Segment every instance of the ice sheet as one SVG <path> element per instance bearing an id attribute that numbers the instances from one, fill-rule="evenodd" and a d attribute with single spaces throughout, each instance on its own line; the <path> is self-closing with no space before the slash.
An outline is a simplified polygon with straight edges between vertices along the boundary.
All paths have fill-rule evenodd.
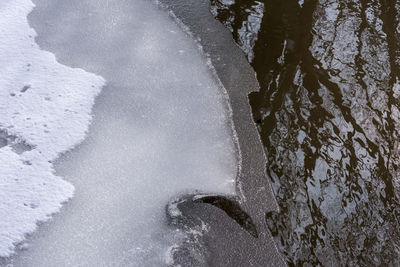
<path id="1" fill-rule="evenodd" d="M 184 234 L 169 227 L 166 222 L 165 211 L 168 201 L 182 194 L 196 191 L 212 193 L 234 194 L 238 163 L 227 99 L 195 42 L 170 18 L 167 12 L 158 8 L 153 2 L 140 0 L 131 1 L 123 0 L 108 1 L 86 0 L 40 0 L 30 18 L 33 26 L 39 33 L 38 41 L 42 48 L 54 52 L 63 64 L 99 74 L 107 80 L 107 85 L 97 99 L 93 110 L 94 118 L 86 139 L 80 147 L 62 157 L 57 167 L 57 173 L 72 183 L 76 189 L 75 196 L 52 222 L 43 226 L 31 240 L 29 248 L 20 252 L 13 260 L 14 266 L 160 266 L 172 262 L 168 253 L 184 239 Z"/>

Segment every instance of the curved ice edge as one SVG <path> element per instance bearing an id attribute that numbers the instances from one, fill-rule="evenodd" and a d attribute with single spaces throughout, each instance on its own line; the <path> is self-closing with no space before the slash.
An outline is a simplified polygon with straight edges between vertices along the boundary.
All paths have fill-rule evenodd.
<path id="1" fill-rule="evenodd" d="M 195 205 L 211 205 L 225 212 L 225 214 L 235 221 L 239 226 L 255 238 L 258 238 L 258 233 L 257 228 L 252 219 L 240 206 L 240 201 L 237 197 L 228 195 L 198 193 L 196 194 L 188 194 L 172 200 L 166 205 L 166 214 L 169 224 L 183 228 L 190 227 L 194 222 L 182 208 L 183 206 L 188 207 Z"/>
<path id="2" fill-rule="evenodd" d="M 237 170 L 235 179 L 236 189 L 236 193 L 241 200 L 246 200 L 239 178 L 242 171 L 242 154 L 239 143 L 239 138 L 235 126 L 233 119 L 233 111 L 232 106 L 230 101 L 230 97 L 228 92 L 221 80 L 214 65 L 213 65 L 211 57 L 209 53 L 205 52 L 203 47 L 201 43 L 201 38 L 195 36 L 188 26 L 166 5 L 162 3 L 158 0 L 152 0 L 157 6 L 169 14 L 170 18 L 177 24 L 179 28 L 193 40 L 201 54 L 205 59 L 207 66 L 210 71 L 213 78 L 216 82 L 221 93 L 223 101 L 222 104 L 227 112 L 227 121 L 231 130 L 234 146 L 236 151 L 237 163 Z"/>
<path id="3" fill-rule="evenodd" d="M 264 246 L 263 252 L 254 259 L 250 256 L 239 256 L 232 252 L 225 251 L 229 243 L 221 244 L 216 239 L 213 245 L 217 243 L 221 245 L 212 253 L 220 253 L 217 258 L 221 258 L 220 263 L 232 260 L 246 264 L 242 259 L 254 260 L 261 264 L 267 263 L 277 266 L 287 266 L 283 256 L 279 252 L 266 227 L 264 210 L 280 211 L 273 193 L 272 186 L 266 173 L 265 165 L 267 160 L 257 128 L 252 116 L 248 97 L 250 93 L 260 90 L 256 75 L 233 40 L 230 32 L 225 27 L 225 33 L 220 31 L 218 37 L 222 34 L 221 38 L 232 44 L 232 52 L 237 52 L 234 61 L 245 64 L 243 77 L 249 78 L 245 81 L 233 79 L 241 88 L 242 93 L 238 93 L 237 85 L 232 85 L 232 80 L 225 77 L 219 72 L 225 70 L 216 62 L 225 62 L 226 54 L 216 54 L 214 50 L 224 49 L 222 42 L 211 47 L 206 44 L 216 35 L 207 31 L 202 31 L 196 28 L 192 30 L 191 25 L 198 19 L 197 15 L 189 18 L 182 15 L 180 7 L 174 9 L 174 3 L 179 4 L 185 9 L 190 5 L 195 5 L 194 14 L 204 14 L 209 12 L 210 1 L 206 0 L 188 0 L 174 2 L 170 0 L 152 0 L 162 2 L 163 7 L 168 10 L 170 14 L 198 44 L 200 48 L 210 61 L 217 65 L 208 64 L 211 68 L 223 85 L 223 90 L 227 89 L 227 96 L 231 100 L 229 109 L 232 113 L 232 121 L 238 124 L 234 132 L 239 158 L 238 174 L 236 178 L 236 190 L 237 196 L 232 198 L 235 202 L 241 203 L 242 207 L 251 217 L 258 230 L 259 238 L 257 239 L 250 235 L 246 239 L 243 235 L 240 239 L 243 244 L 249 242 L 248 247 L 258 251 L 260 246 Z M 169 210 L 179 218 L 184 218 L 193 215 L 193 211 L 204 211 L 215 212 L 221 216 L 220 212 L 210 209 L 210 204 L 206 203 L 193 203 L 193 199 L 190 199 L 190 194 L 179 198 L 175 202 L 171 201 L 167 208 L 167 215 Z M 210 15 L 210 23 L 206 25 L 211 28 L 221 24 Z M 254 150 L 247 145 L 247 139 L 259 144 L 259 149 Z M 224 230 L 216 225 L 210 225 L 210 233 L 214 227 L 219 230 Z M 215 221 L 215 217 L 211 218 L 204 217 L 205 222 Z M 208 204 L 208 207 L 194 207 L 193 205 L 204 205 Z M 240 112 L 244 109 L 250 108 L 248 113 Z M 231 220 L 229 217 L 221 220 L 229 224 L 226 219 Z M 243 249 L 246 245 L 235 244 Z M 192 209 L 184 206 L 192 204 Z M 177 225 L 182 229 L 188 226 Z M 187 209 L 191 214 L 184 214 Z M 223 241 L 230 242 L 229 238 Z M 250 126 L 246 129 L 243 125 Z M 252 160 L 248 160 L 251 154 Z M 243 231 L 244 236 L 248 233 Z M 257 190 L 253 192 L 252 188 Z"/>
<path id="4" fill-rule="evenodd" d="M 233 119 L 233 110 L 231 105 L 229 93 L 222 82 L 212 62 L 210 54 L 206 53 L 201 43 L 201 38 L 196 36 L 184 22 L 166 5 L 157 0 L 152 0 L 156 5 L 167 12 L 171 18 L 195 43 L 198 49 L 205 59 L 206 63 L 222 94 L 223 98 L 223 104 L 227 112 L 228 122 L 230 127 L 235 148 L 238 165 L 235 180 L 235 195 L 224 195 L 208 193 L 193 193 L 180 196 L 170 201 L 166 206 L 166 215 L 169 224 L 188 232 L 193 232 L 193 228 L 197 225 L 201 224 L 203 229 L 206 223 L 200 219 L 190 216 L 181 210 L 180 206 L 203 205 L 211 205 L 220 209 L 229 217 L 254 238 L 258 238 L 258 231 L 251 217 L 240 207 L 240 203 L 247 200 L 242 187 L 241 182 L 239 178 L 242 172 L 242 155 L 239 143 L 239 139 Z M 183 244 L 178 245 L 174 244 L 167 252 L 167 263 L 171 265 L 174 250 L 179 251 Z M 192 239 L 198 239 L 197 237 Z"/>
<path id="5" fill-rule="evenodd" d="M 223 97 L 223 105 L 227 113 L 228 123 L 231 131 L 237 159 L 237 168 L 235 180 L 235 195 L 226 195 L 207 193 L 198 193 L 186 194 L 173 199 L 166 206 L 166 215 L 168 224 L 183 230 L 186 234 L 187 239 L 192 239 L 188 242 L 195 245 L 197 250 L 205 255 L 208 251 L 202 246 L 200 238 L 207 232 L 208 223 L 202 220 L 194 214 L 185 213 L 180 207 L 186 206 L 187 207 L 195 205 L 211 205 L 221 210 L 250 235 L 255 238 L 258 238 L 258 231 L 251 217 L 241 208 L 240 203 L 246 201 L 246 197 L 239 178 L 242 172 L 242 153 L 240 148 L 239 139 L 233 119 L 233 110 L 231 105 L 229 93 L 222 82 L 212 62 L 211 56 L 204 49 L 201 43 L 201 38 L 196 36 L 184 22 L 167 6 L 162 3 L 158 0 L 152 0 L 156 5 L 168 13 L 170 17 L 182 30 L 186 34 L 194 41 L 198 49 L 203 56 L 214 80 L 215 80 Z M 169 266 L 173 266 L 175 262 L 174 257 L 175 253 L 186 249 L 183 247 L 189 245 L 184 243 L 171 246 L 166 253 L 166 262 Z M 194 229 L 200 227 L 201 233 Z M 185 254 L 186 259 L 191 257 Z"/>

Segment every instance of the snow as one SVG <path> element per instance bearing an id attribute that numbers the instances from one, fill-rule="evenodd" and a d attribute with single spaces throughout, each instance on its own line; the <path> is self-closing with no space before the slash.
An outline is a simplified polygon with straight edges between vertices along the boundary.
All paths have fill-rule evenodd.
<path id="1" fill-rule="evenodd" d="M 2 0 L 0 6 L 0 144 L 0 257 L 8 257 L 13 251 L 15 245 L 23 240 L 25 235 L 35 230 L 37 222 L 47 220 L 50 214 L 58 211 L 62 203 L 73 195 L 73 186 L 54 175 L 52 162 L 58 154 L 71 148 L 83 140 L 91 118 L 90 113 L 95 98 L 104 83 L 102 78 L 79 69 L 73 69 L 57 63 L 53 54 L 41 50 L 34 42 L 35 32 L 30 28 L 26 17 L 34 6 L 29 0 Z"/>
<path id="2" fill-rule="evenodd" d="M 188 35 L 169 17 L 168 13 L 149 1 L 135 0 L 100 1 L 96 0 L 36 0 L 37 7 L 30 17 L 30 21 L 39 34 L 37 41 L 42 48 L 55 53 L 60 62 L 66 65 L 81 68 L 100 75 L 107 81 L 93 108 L 93 119 L 86 138 L 78 148 L 62 156 L 56 167 L 57 173 L 75 186 L 75 195 L 53 219 L 51 223 L 43 225 L 29 241 L 29 247 L 12 259 L 13 266 L 161 266 L 173 263 L 173 249 L 185 243 L 185 233 L 167 225 L 166 206 L 169 201 L 183 194 L 196 192 L 235 194 L 235 180 L 239 165 L 228 100 L 223 88 L 193 39 Z M 58 106 L 73 105 L 82 109 L 72 113 L 75 117 L 73 122 L 85 128 L 90 119 L 88 115 L 94 96 L 102 83 L 101 79 L 80 70 L 62 67 L 74 73 L 74 79 L 59 84 L 78 84 L 81 90 L 67 95 L 78 99 L 59 99 Z M 25 139 L 28 143 L 36 146 L 34 150 L 22 154 L 30 153 L 49 143 L 56 144 L 65 149 L 66 135 L 59 130 L 51 139 Z M 63 131 L 76 127 L 63 117 L 43 121 L 57 131 L 56 123 L 62 121 Z M 60 89 L 56 83 L 41 94 L 56 100 Z M 34 81 L 27 80 L 24 72 L 23 83 L 16 88 L 23 88 L 25 84 L 32 85 L 23 95 L 36 93 Z M 59 190 L 70 189 L 61 200 L 48 202 L 55 205 L 68 198 L 72 189 L 65 184 Z M 58 113 L 58 109 L 50 112 L 32 107 L 30 112 Z M 78 142 L 84 135 L 84 129 L 81 134 L 71 131 Z M 85 91 L 86 97 L 83 106 L 75 104 L 80 100 Z M 49 79 L 55 79 L 60 76 L 53 73 L 52 66 Z M 88 86 L 87 90 L 84 81 L 90 81 L 95 87 Z M 37 74 L 34 78 L 38 84 L 42 79 Z M 85 75 L 86 80 L 80 79 L 78 74 Z M 50 153 L 55 156 L 60 147 Z M 48 95 L 53 89 L 57 95 Z M 51 196 L 45 191 L 43 197 Z"/>

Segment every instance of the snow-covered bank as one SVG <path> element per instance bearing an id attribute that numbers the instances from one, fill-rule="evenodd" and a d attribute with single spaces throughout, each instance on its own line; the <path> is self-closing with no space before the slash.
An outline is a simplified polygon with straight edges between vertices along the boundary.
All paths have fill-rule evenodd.
<path id="1" fill-rule="evenodd" d="M 51 222 L 40 227 L 39 232 L 31 237 L 29 249 L 20 252 L 11 262 L 16 266 L 161 266 L 171 261 L 165 254 L 181 244 L 183 233 L 168 227 L 165 215 L 165 205 L 178 195 L 198 190 L 204 192 L 230 194 L 235 193 L 235 180 L 238 165 L 227 101 L 220 87 L 195 43 L 165 12 L 149 1 L 137 0 L 100 1 L 96 0 L 37 0 L 37 7 L 30 16 L 30 21 L 39 35 L 38 41 L 42 48 L 54 52 L 63 64 L 84 69 L 102 76 L 107 80 L 107 85 L 97 99 L 93 109 L 94 118 L 87 137 L 79 147 L 62 157 L 57 167 L 57 174 L 63 176 L 76 187 L 75 196 Z M 208 229 L 206 225 L 197 232 Z"/>
<path id="2" fill-rule="evenodd" d="M 53 54 L 41 50 L 34 42 L 36 32 L 28 25 L 27 16 L 34 6 L 30 0 L 3 0 L 0 4 L 0 190 L 0 257 L 8 257 L 14 250 L 14 246 L 24 239 L 24 235 L 35 230 L 37 222 L 47 220 L 50 214 L 58 211 L 62 203 L 73 195 L 73 186 L 54 175 L 52 163 L 59 153 L 66 151 L 82 141 L 91 118 L 90 113 L 95 97 L 99 92 L 104 82 L 102 78 L 79 69 L 74 69 L 57 63 Z"/>

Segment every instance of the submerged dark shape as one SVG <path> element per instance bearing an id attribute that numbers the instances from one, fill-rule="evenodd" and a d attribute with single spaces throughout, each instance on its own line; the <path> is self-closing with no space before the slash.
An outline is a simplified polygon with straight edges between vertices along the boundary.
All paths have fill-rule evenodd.
<path id="1" fill-rule="evenodd" d="M 238 202 L 238 200 L 232 197 L 219 195 L 205 195 L 197 194 L 195 195 L 187 195 L 180 198 L 169 203 L 167 207 L 167 217 L 171 219 L 176 219 L 176 214 L 177 210 L 173 210 L 176 208 L 179 210 L 179 205 L 188 205 L 189 203 L 201 205 L 206 204 L 212 205 L 222 210 L 231 218 L 236 222 L 253 237 L 258 238 L 257 230 L 250 216 L 244 211 L 243 211 Z"/>
<path id="2" fill-rule="evenodd" d="M 224 196 L 204 196 L 195 198 L 194 202 L 199 203 L 205 203 L 210 204 L 217 207 L 221 209 L 230 217 L 234 220 L 244 229 L 252 235 L 253 237 L 258 238 L 258 235 L 256 227 L 253 222 L 250 216 L 245 212 L 241 208 L 238 202 L 234 199 L 230 199 Z"/>
<path id="3" fill-rule="evenodd" d="M 242 46 L 244 37 L 255 41 L 250 53 L 254 55 L 251 62 L 262 90 L 249 95 L 254 118 L 267 153 L 267 169 L 281 212 L 267 212 L 266 220 L 276 243 L 290 265 L 297 266 L 360 266 L 373 265 L 400 266 L 400 145 L 400 0 L 375 0 L 371 1 L 351 0 L 309 0 L 301 1 L 287 0 L 233 1 L 211 0 L 213 14 L 232 31 L 233 37 L 244 52 L 249 53 Z M 245 27 L 254 16 L 254 7 L 262 5 L 263 9 L 259 27 L 251 33 L 243 34 L 243 29 L 250 31 L 255 29 Z"/>

